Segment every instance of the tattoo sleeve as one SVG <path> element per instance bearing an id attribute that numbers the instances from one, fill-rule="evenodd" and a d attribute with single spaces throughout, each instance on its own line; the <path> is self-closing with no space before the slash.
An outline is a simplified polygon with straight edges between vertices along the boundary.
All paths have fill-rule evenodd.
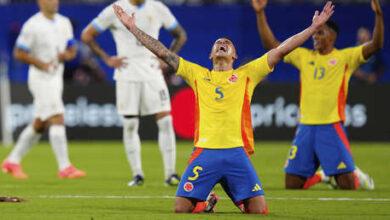
<path id="1" fill-rule="evenodd" d="M 175 72 L 177 71 L 179 64 L 179 56 L 177 55 L 173 52 L 169 50 L 159 41 L 150 36 L 138 28 L 134 28 L 133 30 L 130 30 L 133 34 L 143 45 L 157 56 L 163 60 L 169 65 L 172 67 Z"/>

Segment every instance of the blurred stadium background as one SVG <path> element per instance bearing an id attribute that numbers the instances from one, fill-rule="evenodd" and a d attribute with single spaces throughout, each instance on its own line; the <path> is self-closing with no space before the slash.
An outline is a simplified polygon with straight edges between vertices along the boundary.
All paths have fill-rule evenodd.
<path id="1" fill-rule="evenodd" d="M 257 31 L 255 15 L 248 0 L 165 0 L 188 34 L 188 41 L 179 55 L 204 66 L 211 67 L 208 55 L 213 43 L 218 37 L 225 36 L 232 38 L 238 49 L 239 58 L 236 67 L 257 57 L 266 52 L 262 45 Z M 113 71 L 93 56 L 87 47 L 78 40 L 78 56 L 73 61 L 66 63 L 64 99 L 66 103 L 66 123 L 70 140 L 101 139 L 121 139 L 121 119 L 115 113 Z M 266 140 L 289 140 L 293 137 L 298 115 L 299 75 L 294 67 L 281 62 L 269 77 L 256 90 L 252 105 L 253 124 L 256 138 Z M 11 1 L 0 0 L 0 13 L 3 17 L 0 21 L 0 59 L 3 73 L 9 76 L 12 106 L 2 110 L 3 120 L 2 130 L 10 131 L 16 136 L 31 119 L 31 100 L 26 84 L 28 66 L 12 59 L 12 51 L 22 24 L 39 9 L 34 0 L 15 0 Z M 389 103 L 385 95 L 390 93 L 390 68 L 386 67 L 384 73 L 380 74 L 376 83 L 370 85 L 355 78 L 352 79 L 348 102 L 346 123 L 351 140 L 378 141 L 390 141 Z M 324 1 L 294 0 L 271 0 L 266 12 L 271 26 L 277 38 L 281 40 L 301 30 L 310 23 L 313 11 L 320 8 Z M 339 23 L 341 31 L 335 47 L 342 48 L 356 45 L 357 30 L 361 27 L 373 28 L 374 17 L 369 0 L 342 0 L 336 1 L 336 11 L 332 19 Z M 192 138 L 191 107 L 191 102 L 184 104 L 183 100 L 191 99 L 191 95 L 180 78 L 171 75 L 166 77 L 171 90 L 175 128 L 179 138 Z M 111 1 L 103 0 L 61 0 L 60 12 L 70 18 L 73 24 L 76 39 L 80 39 L 81 30 Z M 140 131 L 142 139 L 155 139 L 157 132 L 153 121 L 145 117 Z M 102 47 L 111 54 L 115 54 L 115 45 L 108 31 L 97 39 Z M 389 23 L 390 0 L 382 0 L 386 33 L 390 33 Z M 386 39 L 384 49 L 380 52 L 383 59 L 382 65 L 390 64 L 390 42 Z M 160 39 L 168 45 L 171 39 L 168 33 L 162 29 Z M 313 43 L 309 39 L 304 46 L 311 48 Z"/>

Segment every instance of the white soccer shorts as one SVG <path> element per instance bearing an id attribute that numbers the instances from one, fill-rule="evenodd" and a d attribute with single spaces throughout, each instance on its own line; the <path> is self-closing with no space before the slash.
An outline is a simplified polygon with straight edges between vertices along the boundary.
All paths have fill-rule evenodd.
<path id="1" fill-rule="evenodd" d="M 29 89 L 33 97 L 34 113 L 34 118 L 38 118 L 43 121 L 47 120 L 53 116 L 60 114 L 64 114 L 64 105 L 62 99 L 62 94 L 63 90 L 62 86 L 34 84 L 29 85 Z"/>
<path id="2" fill-rule="evenodd" d="M 164 80 L 155 80 L 151 81 L 146 81 L 142 82 L 134 81 L 116 81 L 116 101 L 118 114 L 123 115 L 132 116 L 136 116 L 141 115 L 141 116 L 157 114 L 158 113 L 171 110 L 170 98 L 168 89 L 166 84 Z"/>

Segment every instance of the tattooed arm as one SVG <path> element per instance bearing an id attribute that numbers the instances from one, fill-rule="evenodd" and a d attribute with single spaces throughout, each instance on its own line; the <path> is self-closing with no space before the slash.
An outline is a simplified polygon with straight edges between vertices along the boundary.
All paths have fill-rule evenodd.
<path id="1" fill-rule="evenodd" d="M 165 61 L 169 65 L 172 67 L 175 72 L 178 70 L 179 62 L 179 56 L 165 47 L 161 42 L 155 39 L 138 28 L 135 24 L 135 19 L 134 12 L 131 16 L 127 15 L 121 7 L 114 4 L 114 9 L 115 13 L 118 18 L 122 23 L 138 40 L 140 42 L 148 49 L 152 52 L 158 57 Z"/>

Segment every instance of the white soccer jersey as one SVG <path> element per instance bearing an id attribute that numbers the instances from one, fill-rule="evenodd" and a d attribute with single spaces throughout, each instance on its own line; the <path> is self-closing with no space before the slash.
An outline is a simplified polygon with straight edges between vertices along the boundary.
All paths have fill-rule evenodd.
<path id="1" fill-rule="evenodd" d="M 114 79 L 124 81 L 146 81 L 159 79 L 163 78 L 156 56 L 143 46 L 124 26 L 117 18 L 111 4 L 107 7 L 92 21 L 92 25 L 100 32 L 110 29 L 116 44 L 117 56 L 122 57 L 126 57 L 128 65 L 124 68 L 116 69 L 114 73 Z M 136 21 L 136 25 L 143 31 L 158 40 L 159 31 L 162 26 L 169 31 L 173 30 L 177 26 L 177 21 L 168 8 L 161 2 L 153 0 L 146 0 L 143 5 L 138 6 L 132 5 L 129 0 L 120 0 L 112 4 L 116 4 L 122 7 L 126 13 L 130 14 L 135 13 Z"/>
<path id="2" fill-rule="evenodd" d="M 16 42 L 16 46 L 30 53 L 34 57 L 45 63 L 53 62 L 58 64 L 57 68 L 51 72 L 45 72 L 30 64 L 29 70 L 28 83 L 31 84 L 38 84 L 42 83 L 46 84 L 57 85 L 62 88 L 64 64 L 62 63 L 58 63 L 58 54 L 64 52 L 68 46 L 73 45 L 73 30 L 69 19 L 59 14 L 55 15 L 53 20 L 48 19 L 40 12 L 31 17 L 23 26 L 20 34 Z"/>

